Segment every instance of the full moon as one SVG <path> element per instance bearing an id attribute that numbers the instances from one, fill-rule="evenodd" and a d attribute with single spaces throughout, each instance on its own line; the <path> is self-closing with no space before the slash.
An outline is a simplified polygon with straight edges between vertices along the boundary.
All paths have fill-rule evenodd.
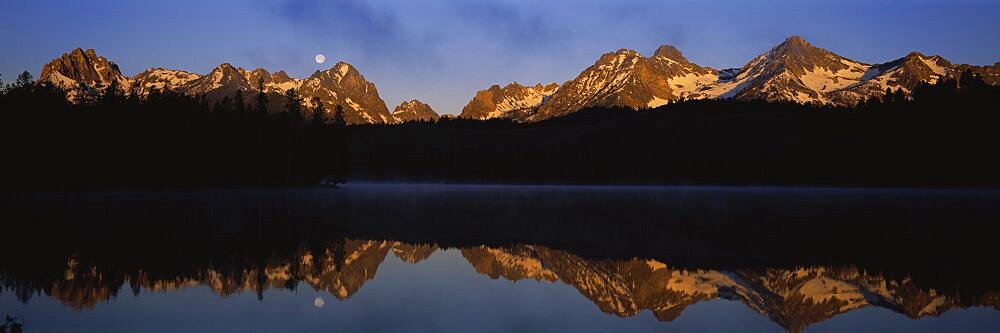
<path id="1" fill-rule="evenodd" d="M 325 62 L 326 58 L 323 54 L 317 54 L 315 57 L 315 62 L 318 64 L 322 64 Z"/>

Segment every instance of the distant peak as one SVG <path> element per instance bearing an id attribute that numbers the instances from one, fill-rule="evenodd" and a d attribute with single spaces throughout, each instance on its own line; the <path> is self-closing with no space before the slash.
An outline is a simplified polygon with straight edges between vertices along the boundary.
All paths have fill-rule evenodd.
<path id="1" fill-rule="evenodd" d="M 635 50 L 622 48 L 615 52 L 617 54 L 627 54 L 638 55 L 640 54 L 636 51 Z"/>
<path id="2" fill-rule="evenodd" d="M 94 58 L 98 58 L 95 50 L 91 48 L 89 48 L 85 50 L 79 47 L 76 48 L 69 52 L 69 55 L 76 57 Z"/>
<path id="3" fill-rule="evenodd" d="M 558 84 L 553 82 L 551 83 L 546 84 L 540 83 L 538 83 L 533 87 L 537 90 L 546 90 L 551 89 L 558 88 Z"/>
<path id="4" fill-rule="evenodd" d="M 337 72 L 342 76 L 340 77 L 342 77 L 347 75 L 354 67 L 350 64 L 346 62 L 340 61 L 339 61 L 330 69 Z"/>
<path id="5" fill-rule="evenodd" d="M 654 53 L 653 57 L 665 58 L 685 63 L 688 62 L 687 60 L 678 49 L 673 46 L 664 44 L 657 48 Z"/>
<path id="6" fill-rule="evenodd" d="M 812 53 L 823 49 L 821 49 L 812 45 L 798 35 L 789 37 L 783 42 L 774 48 L 773 51 L 775 51 L 779 54 L 791 54 Z"/>
<path id="7" fill-rule="evenodd" d="M 411 100 L 405 101 L 401 103 L 399 107 L 396 108 L 397 110 L 403 107 L 407 107 L 420 106 L 426 105 L 426 103 L 424 103 L 417 99 L 413 99 Z"/>
<path id="8" fill-rule="evenodd" d="M 505 86 L 504 89 L 515 88 L 519 88 L 523 87 L 522 85 L 515 81 L 512 81 L 512 82 Z"/>
<path id="9" fill-rule="evenodd" d="M 283 80 L 289 80 L 291 79 L 289 75 L 284 71 L 280 70 L 270 75 L 273 78 Z"/>
<path id="10" fill-rule="evenodd" d="M 810 45 L 806 40 L 801 37 L 797 35 L 794 35 L 789 37 L 782 43 L 785 44 L 803 45 L 807 46 Z"/>

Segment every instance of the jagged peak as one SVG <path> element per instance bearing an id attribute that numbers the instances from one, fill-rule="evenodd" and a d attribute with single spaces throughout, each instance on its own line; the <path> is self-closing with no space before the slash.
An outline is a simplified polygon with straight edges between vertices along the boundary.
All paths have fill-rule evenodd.
<path id="1" fill-rule="evenodd" d="M 544 83 L 538 83 L 533 87 L 537 90 L 539 90 L 554 89 L 559 87 L 559 86 L 556 82 L 551 82 L 546 84 Z"/>
<path id="2" fill-rule="evenodd" d="M 273 79 L 279 79 L 284 81 L 291 80 L 291 78 L 285 71 L 281 70 L 280 70 L 269 75 Z"/>
<path id="3" fill-rule="evenodd" d="M 226 62 L 216 66 L 213 70 L 213 72 L 223 70 L 227 71 L 231 70 L 233 71 L 237 71 L 236 67 L 227 62 Z"/>
<path id="4" fill-rule="evenodd" d="M 641 55 L 639 52 L 635 51 L 636 50 L 622 48 L 613 53 L 620 55 Z"/>
<path id="5" fill-rule="evenodd" d="M 950 62 L 944 58 L 938 55 L 927 55 L 922 53 L 918 51 L 912 51 L 903 57 L 893 61 L 885 64 L 898 65 L 904 63 L 921 63 L 927 61 L 935 63 L 943 63 L 943 65 L 950 66 Z"/>
<path id="6" fill-rule="evenodd" d="M 671 45 L 665 44 L 658 47 L 654 52 L 653 57 L 658 58 L 664 58 L 674 60 L 683 63 L 688 63 L 688 61 L 682 54 L 678 49 Z"/>
<path id="7" fill-rule="evenodd" d="M 513 81 L 507 85 L 503 88 L 504 90 L 511 89 L 519 88 L 523 88 L 526 87 L 522 85 L 515 81 Z"/>
<path id="8" fill-rule="evenodd" d="M 151 67 L 140 73 L 141 74 L 145 73 L 160 72 L 172 72 L 188 74 L 193 74 L 197 75 L 199 74 L 193 72 L 182 70 L 174 69 L 159 67 Z"/>
<path id="9" fill-rule="evenodd" d="M 127 87 L 129 78 L 122 74 L 116 63 L 98 55 L 94 49 L 84 49 L 77 47 L 46 63 L 39 74 L 39 81 L 54 80 L 60 85 L 71 84 L 69 81 L 81 82 L 89 84 L 105 85 L 112 81 L 118 81 Z"/>
<path id="10" fill-rule="evenodd" d="M 339 74 L 339 78 L 341 79 L 346 76 L 349 72 L 353 71 L 358 72 L 353 66 L 346 62 L 340 61 L 335 64 L 328 69 L 324 70 L 317 70 L 312 73 L 308 79 L 320 78 L 323 74 L 332 76 L 336 73 Z"/>
<path id="11" fill-rule="evenodd" d="M 342 75 L 346 75 L 349 71 L 353 70 L 357 71 L 356 70 L 352 64 L 342 61 L 338 61 L 331 69 L 331 70 L 335 70 L 340 72 Z"/>
<path id="12" fill-rule="evenodd" d="M 347 76 L 351 72 L 359 72 L 352 65 L 348 63 L 343 61 L 339 61 L 328 69 L 326 70 L 316 70 L 308 79 L 318 78 L 324 74 L 331 75 L 335 73 L 338 74 L 341 79 Z"/>
<path id="13" fill-rule="evenodd" d="M 789 37 L 785 39 L 785 40 L 782 44 L 798 45 L 805 46 L 811 46 L 811 44 L 803 38 L 797 35 L 793 35 Z"/>
<path id="14" fill-rule="evenodd" d="M 497 91 L 495 92 L 503 91 L 518 90 L 525 89 L 544 90 L 549 89 L 554 87 L 552 86 L 558 87 L 558 84 L 554 83 L 537 83 L 532 86 L 519 84 L 517 81 L 513 81 L 502 87 L 498 84 L 491 85 L 490 87 L 485 90 L 490 91 Z"/>
<path id="15" fill-rule="evenodd" d="M 393 113 L 404 111 L 408 108 L 419 107 L 426 107 L 430 109 L 429 105 L 417 99 L 413 99 L 401 102 L 399 106 L 396 107 Z"/>
<path id="16" fill-rule="evenodd" d="M 114 62 L 107 59 L 105 57 L 99 56 L 93 48 L 89 48 L 85 50 L 79 47 L 77 47 L 67 53 L 62 54 L 61 58 L 81 58 L 93 61 L 94 60 L 98 60 L 105 61 L 112 65 L 115 65 Z M 58 59 L 57 57 L 54 61 Z"/>
<path id="17" fill-rule="evenodd" d="M 645 58 L 644 56 L 635 50 L 622 48 L 614 52 L 609 52 L 602 54 L 595 64 L 611 62 L 617 62 L 629 59 L 641 58 Z"/>
<path id="18" fill-rule="evenodd" d="M 774 47 L 771 52 L 777 55 L 792 54 L 811 53 L 817 51 L 826 51 L 814 46 L 801 37 L 796 35 L 787 38 L 780 44 Z"/>
<path id="19" fill-rule="evenodd" d="M 79 56 L 91 58 L 95 58 L 98 57 L 96 52 L 93 48 L 89 48 L 85 50 L 79 47 L 72 49 L 69 53 L 67 53 L 63 55 Z"/>
<path id="20" fill-rule="evenodd" d="M 638 52 L 634 50 L 622 48 L 616 51 L 604 53 L 599 59 L 599 61 L 611 58 L 623 56 L 643 56 Z"/>
<path id="21" fill-rule="evenodd" d="M 924 54 L 918 51 L 914 51 L 907 54 L 904 58 L 908 59 L 911 58 L 915 58 L 923 60 L 927 60 L 932 61 L 936 63 L 941 63 L 946 66 L 951 66 L 950 61 L 939 55 L 930 55 Z"/>

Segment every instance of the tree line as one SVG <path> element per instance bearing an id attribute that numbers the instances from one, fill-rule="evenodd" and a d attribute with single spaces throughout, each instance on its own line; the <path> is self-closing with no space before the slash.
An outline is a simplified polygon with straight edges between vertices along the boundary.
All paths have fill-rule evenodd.
<path id="1" fill-rule="evenodd" d="M 679 101 L 654 109 L 592 108 L 543 122 L 522 124 L 500 119 L 484 121 L 445 118 L 435 123 L 352 126 L 347 130 L 353 179 L 386 181 L 565 184 L 671 184 L 877 186 L 929 187 L 994 187 L 1000 185 L 1000 164 L 995 156 L 1000 138 L 996 106 L 1000 100 L 1000 88 L 984 83 L 980 76 L 970 72 L 959 74 L 932 85 L 921 85 L 910 91 L 888 90 L 884 96 L 866 99 L 853 106 L 724 99 Z"/>
<path id="2" fill-rule="evenodd" d="M 329 108 L 317 98 L 311 101 L 312 109 L 303 107 L 302 99 L 293 88 L 283 94 L 285 110 L 274 110 L 270 99 L 275 97 L 264 92 L 263 81 L 258 82 L 257 93 L 237 90 L 234 95 L 211 104 L 204 96 L 190 96 L 173 91 L 155 89 L 147 95 L 125 92 L 115 80 L 106 87 L 93 87 L 81 84 L 74 89 L 65 90 L 45 82 L 34 82 L 26 71 L 12 84 L 0 84 L 0 134 L 5 145 L 3 162 L 0 166 L 0 185 L 13 188 L 94 187 L 282 186 L 344 183 L 347 176 L 345 126 L 342 107 Z"/>
<path id="3" fill-rule="evenodd" d="M 241 90 L 210 103 L 206 97 L 154 90 L 147 96 L 125 93 L 115 87 L 96 89 L 82 85 L 68 92 L 46 83 L 35 83 L 26 72 L 0 91 L 4 163 L 0 163 L 0 184 L 17 187 L 172 186 L 273 186 L 344 182 L 349 172 L 354 180 L 436 182 L 577 184 L 676 184 L 989 187 L 1000 186 L 1000 165 L 994 155 L 1000 135 L 996 129 L 1000 116 L 992 109 L 1000 100 L 1000 88 L 985 83 L 976 73 L 966 72 L 909 91 L 887 90 L 883 97 L 866 99 L 853 106 L 736 100 L 682 100 L 655 109 L 593 108 L 538 123 L 518 123 L 507 120 L 442 119 L 436 122 L 412 122 L 403 124 L 346 126 L 339 105 L 331 112 L 315 98 L 307 109 L 294 89 L 282 95 L 263 93 L 263 81 L 252 94 Z M 284 100 L 284 110 L 275 110 L 275 98 Z"/>

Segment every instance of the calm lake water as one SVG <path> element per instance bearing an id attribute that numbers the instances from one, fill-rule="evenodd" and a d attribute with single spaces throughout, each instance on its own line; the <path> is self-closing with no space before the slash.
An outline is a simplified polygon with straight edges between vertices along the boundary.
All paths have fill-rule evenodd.
<path id="1" fill-rule="evenodd" d="M 390 332 L 782 332 L 997 332 L 1000 327 L 1000 281 L 995 257 L 1000 218 L 1000 192 L 965 190 L 885 190 L 784 188 L 481 186 L 352 184 L 338 189 L 25 193 L 1 193 L 4 237 L 0 243 L 0 316 L 9 315 L 28 332 L 325 331 Z"/>

